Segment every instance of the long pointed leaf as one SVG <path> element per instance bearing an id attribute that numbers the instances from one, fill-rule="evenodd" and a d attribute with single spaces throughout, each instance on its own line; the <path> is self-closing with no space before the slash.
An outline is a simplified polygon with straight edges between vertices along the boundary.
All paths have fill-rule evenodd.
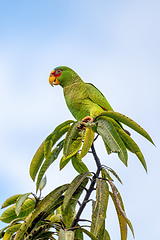
<path id="1" fill-rule="evenodd" d="M 127 232 L 127 228 L 125 231 L 124 229 L 127 223 L 132 233 L 132 234 L 134 238 L 134 231 L 131 223 L 127 217 L 125 211 L 124 212 L 124 207 L 123 202 L 121 196 L 119 192 L 115 186 L 112 181 L 108 180 L 109 183 L 111 187 L 113 193 L 110 193 L 110 194 L 115 205 L 115 206 L 119 220 L 120 227 L 121 231 L 121 238 L 124 233 L 124 237 L 126 237 Z M 123 222 L 125 221 L 126 223 Z"/>
<path id="2" fill-rule="evenodd" d="M 73 120 L 70 120 L 66 121 L 57 126 L 51 134 L 46 138 L 44 148 L 44 154 L 45 158 L 47 158 L 49 153 L 50 153 L 52 148 L 57 141 L 66 133 L 70 126 L 70 124 L 74 122 Z"/>
<path id="3" fill-rule="evenodd" d="M 18 231 L 21 226 L 21 223 L 17 223 L 19 224 L 14 225 L 9 228 L 8 228 L 3 237 L 3 240 L 10 240 L 13 234 Z"/>
<path id="4" fill-rule="evenodd" d="M 104 142 L 106 150 L 107 150 L 108 155 L 110 155 L 112 152 L 110 148 L 109 147 L 106 142 Z"/>
<path id="5" fill-rule="evenodd" d="M 85 135 L 83 144 L 80 155 L 80 158 L 83 158 L 88 152 L 94 140 L 94 133 L 95 133 L 91 126 L 87 127 L 86 128 Z"/>
<path id="6" fill-rule="evenodd" d="M 133 139 L 126 133 L 121 129 L 118 130 L 120 135 L 123 140 L 129 147 L 133 153 L 135 153 L 138 158 L 142 164 L 146 171 L 147 173 L 147 166 L 143 155 L 140 149 Z"/>
<path id="7" fill-rule="evenodd" d="M 60 170 L 62 170 L 70 160 L 72 156 L 76 154 L 80 148 L 82 143 L 82 139 L 83 138 L 79 137 L 77 139 L 72 142 L 69 148 L 68 155 L 67 154 L 66 158 L 64 154 L 62 158 L 61 157 L 60 166 Z"/>
<path id="8" fill-rule="evenodd" d="M 113 193 L 110 192 L 110 195 L 114 203 L 116 210 L 119 222 L 120 229 L 121 235 L 121 240 L 126 240 L 127 238 L 127 224 L 122 214 L 117 206 L 114 198 Z"/>
<path id="9" fill-rule="evenodd" d="M 50 217 L 54 212 L 56 210 L 63 204 L 64 196 L 62 196 L 64 195 L 60 196 L 57 200 L 53 202 L 54 203 L 50 205 L 50 206 L 45 212 L 43 218 L 44 216 L 44 219 L 48 217 L 50 220 Z"/>
<path id="10" fill-rule="evenodd" d="M 86 179 L 89 174 L 88 172 L 83 172 L 85 173 L 80 173 L 79 175 L 74 178 L 70 185 L 65 194 L 64 203 L 63 202 L 64 211 L 69 201 L 74 193 L 84 180 L 85 179 Z"/>
<path id="11" fill-rule="evenodd" d="M 62 140 L 56 147 L 48 156 L 46 160 L 44 161 L 43 165 L 42 165 L 38 175 L 36 186 L 37 187 L 36 190 L 37 192 L 39 188 L 39 185 L 45 173 L 49 167 L 57 158 L 59 154 L 63 147 L 64 140 Z"/>
<path id="12" fill-rule="evenodd" d="M 74 240 L 83 240 L 84 238 L 83 237 L 83 233 L 81 229 L 82 228 L 79 228 L 74 231 L 75 232 L 75 236 Z M 78 226 L 79 226 L 79 225 L 78 224 Z"/>
<path id="13" fill-rule="evenodd" d="M 104 175 L 105 177 L 106 175 L 106 179 L 108 177 L 109 180 L 113 181 L 113 180 L 110 176 L 108 172 L 106 172 L 108 171 L 113 174 L 113 176 L 117 178 L 118 181 L 122 184 L 123 184 L 120 178 L 117 174 L 112 168 L 106 167 L 107 171 L 105 170 L 106 169 L 102 168 L 102 172 Z M 108 176 L 109 175 L 109 178 Z"/>
<path id="14" fill-rule="evenodd" d="M 45 175 L 43 179 L 42 177 L 42 179 L 39 186 L 39 190 L 42 191 L 46 185 L 47 181 L 47 177 Z"/>
<path id="15" fill-rule="evenodd" d="M 1 208 L 4 208 L 9 206 L 15 203 L 16 201 L 22 194 L 19 194 L 15 195 L 9 198 L 3 203 Z"/>
<path id="16" fill-rule="evenodd" d="M 112 111 L 105 111 L 100 114 L 102 116 L 107 116 L 112 118 L 118 121 L 123 123 L 131 128 L 140 134 L 148 140 L 154 145 L 154 143 L 150 136 L 149 135 L 143 128 L 130 118 L 120 113 Z"/>
<path id="17" fill-rule="evenodd" d="M 71 120 L 69 120 L 57 126 L 53 132 L 44 140 L 36 152 L 31 162 L 30 167 L 30 175 L 33 181 L 34 181 L 37 173 L 43 161 L 44 157 L 48 156 L 48 155 L 51 150 L 51 149 L 58 139 L 69 129 L 70 125 L 73 121 Z"/>
<path id="18" fill-rule="evenodd" d="M 103 167 L 101 171 L 102 178 L 108 180 L 106 179 L 110 179 L 112 182 L 113 180 L 109 174 L 104 167 Z"/>
<path id="19" fill-rule="evenodd" d="M 93 240 L 98 240 L 98 239 L 97 236 L 96 238 L 94 234 L 83 228 L 80 229 Z"/>
<path id="20" fill-rule="evenodd" d="M 69 150 L 70 145 L 74 139 L 75 135 L 78 133 L 78 129 L 76 128 L 81 124 L 81 120 L 80 122 L 74 122 L 69 129 L 66 136 L 64 144 L 64 148 L 63 152 L 65 157 L 67 157 Z"/>
<path id="21" fill-rule="evenodd" d="M 71 225 L 74 219 L 76 213 L 75 209 L 77 204 L 77 202 L 81 195 L 84 190 L 84 188 L 88 182 L 88 179 L 86 178 L 77 189 L 73 194 L 67 205 L 64 210 L 63 204 L 61 208 L 62 209 L 62 213 L 63 221 L 66 227 L 67 230 Z"/>
<path id="22" fill-rule="evenodd" d="M 106 118 L 102 119 L 98 119 L 98 121 L 97 132 L 102 136 L 103 140 L 108 146 L 112 151 L 118 153 L 118 155 L 122 162 L 127 166 L 127 161 L 128 157 L 126 148 L 122 140 L 116 130 L 109 118 L 104 117 Z"/>
<path id="23" fill-rule="evenodd" d="M 97 238 L 99 235 L 101 230 L 104 223 L 104 221 L 106 217 L 106 213 L 108 202 L 109 193 L 109 189 L 108 185 L 105 180 L 101 180 L 97 178 L 96 181 L 96 203 L 94 211 L 92 215 L 91 231 Z"/>
<path id="24" fill-rule="evenodd" d="M 31 177 L 34 182 L 35 180 L 35 178 L 38 171 L 43 161 L 44 157 L 44 146 L 45 142 L 44 140 L 36 152 L 31 162 L 30 167 L 30 177 Z"/>
<path id="25" fill-rule="evenodd" d="M 78 153 L 72 157 L 72 164 L 75 170 L 79 173 L 85 172 L 89 172 L 89 171 L 86 165 L 81 161 L 79 153 Z"/>
<path id="26" fill-rule="evenodd" d="M 105 229 L 104 231 L 103 240 L 111 240 L 110 237 L 110 236 L 107 230 Z"/>
<path id="27" fill-rule="evenodd" d="M 16 211 L 17 217 L 19 215 L 22 207 L 24 203 L 28 197 L 31 193 L 27 193 L 22 195 L 17 199 L 15 213 Z"/>
<path id="28" fill-rule="evenodd" d="M 67 164 L 68 164 L 71 159 L 72 158 L 66 157 L 63 155 L 60 161 L 59 167 L 61 171 Z"/>
<path id="29" fill-rule="evenodd" d="M 60 214 L 55 214 L 53 215 L 49 218 L 49 222 L 50 221 L 53 223 L 58 223 L 56 222 L 61 223 L 62 215 Z"/>
<path id="30" fill-rule="evenodd" d="M 11 226 L 9 225 L 1 229 L 0 230 L 0 239 L 4 236 L 5 230 L 9 228 Z"/>

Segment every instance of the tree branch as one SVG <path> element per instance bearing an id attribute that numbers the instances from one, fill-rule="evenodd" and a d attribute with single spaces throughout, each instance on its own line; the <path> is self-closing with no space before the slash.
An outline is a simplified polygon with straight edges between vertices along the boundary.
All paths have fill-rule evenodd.
<path id="1" fill-rule="evenodd" d="M 93 142 L 91 148 L 93 156 L 97 166 L 97 169 L 96 174 L 93 175 L 92 180 L 88 189 L 88 191 L 87 191 L 83 201 L 73 221 L 70 227 L 71 228 L 77 227 L 76 226 L 77 224 L 80 219 L 80 217 L 88 201 L 91 194 L 94 189 L 94 186 L 96 182 L 96 179 L 99 175 L 102 168 L 100 161 L 95 150 L 94 144 Z"/>

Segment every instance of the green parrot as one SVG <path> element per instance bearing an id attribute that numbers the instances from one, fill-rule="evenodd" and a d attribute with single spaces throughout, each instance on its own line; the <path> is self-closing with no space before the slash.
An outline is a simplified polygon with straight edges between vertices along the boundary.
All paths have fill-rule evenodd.
<path id="1" fill-rule="evenodd" d="M 83 82 L 83 80 L 79 77 L 77 73 L 70 68 L 65 66 L 61 66 L 56 68 L 50 73 L 49 82 L 52 86 L 56 85 L 60 85 L 63 89 L 63 91 L 66 103 L 70 111 L 74 117 L 77 121 L 90 121 L 92 122 L 94 118 L 102 113 L 102 111 L 113 110 L 112 108 L 102 93 L 92 84 Z"/>

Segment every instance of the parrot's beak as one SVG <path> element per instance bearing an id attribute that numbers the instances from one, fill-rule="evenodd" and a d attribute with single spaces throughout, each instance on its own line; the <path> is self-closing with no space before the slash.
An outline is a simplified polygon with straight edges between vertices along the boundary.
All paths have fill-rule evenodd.
<path id="1" fill-rule="evenodd" d="M 51 86 L 57 85 L 61 84 L 60 83 L 56 77 L 55 77 L 53 73 L 54 73 L 54 69 L 50 74 L 49 78 L 49 82 Z"/>

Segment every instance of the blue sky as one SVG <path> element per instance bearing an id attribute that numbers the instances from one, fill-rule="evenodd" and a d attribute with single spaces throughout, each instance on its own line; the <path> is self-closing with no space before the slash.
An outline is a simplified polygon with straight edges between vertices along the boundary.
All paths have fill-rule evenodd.
<path id="1" fill-rule="evenodd" d="M 132 118 L 148 131 L 156 144 L 156 148 L 139 135 L 131 131 L 133 137 L 140 147 L 145 157 L 148 167 L 148 174 L 146 174 L 137 158 L 129 153 L 129 166 L 126 168 L 115 155 L 107 157 L 101 141 L 97 141 L 97 152 L 103 163 L 115 169 L 123 181 L 123 186 L 115 182 L 122 195 L 124 201 L 126 212 L 134 227 L 136 240 L 148 239 L 158 239 L 159 233 L 159 216 L 160 212 L 159 203 L 160 194 L 158 190 L 160 186 L 159 170 L 160 166 L 159 153 L 159 116 L 160 96 L 159 92 L 160 86 L 160 27 L 160 17 L 159 13 L 160 5 L 159 0 L 147 1 L 138 0 L 132 1 L 106 1 L 102 0 L 96 1 L 92 0 L 70 1 L 63 0 L 55 1 L 32 1 L 5 1 L 0 3 L 0 79 L 1 83 L 0 94 L 1 111 L 0 138 L 1 153 L 0 184 L 0 206 L 9 197 L 15 194 L 35 191 L 35 187 L 30 178 L 28 172 L 30 162 L 36 150 L 45 137 L 50 134 L 57 125 L 65 120 L 73 118 L 65 104 L 61 87 L 51 88 L 48 82 L 48 77 L 51 70 L 60 65 L 65 65 L 74 69 L 82 78 L 86 82 L 91 82 L 102 91 L 114 109 Z M 71 181 L 76 174 L 70 165 L 58 173 L 58 160 L 47 172 L 48 183 L 44 191 L 44 195 L 60 184 Z M 117 217 L 112 204 L 110 202 L 107 225 L 112 239 L 119 239 L 119 232 L 117 222 Z M 94 171 L 94 163 L 86 158 L 85 162 Z M 129 232 L 129 240 L 133 238 Z M 0 227 L 4 226 L 0 222 Z"/>

